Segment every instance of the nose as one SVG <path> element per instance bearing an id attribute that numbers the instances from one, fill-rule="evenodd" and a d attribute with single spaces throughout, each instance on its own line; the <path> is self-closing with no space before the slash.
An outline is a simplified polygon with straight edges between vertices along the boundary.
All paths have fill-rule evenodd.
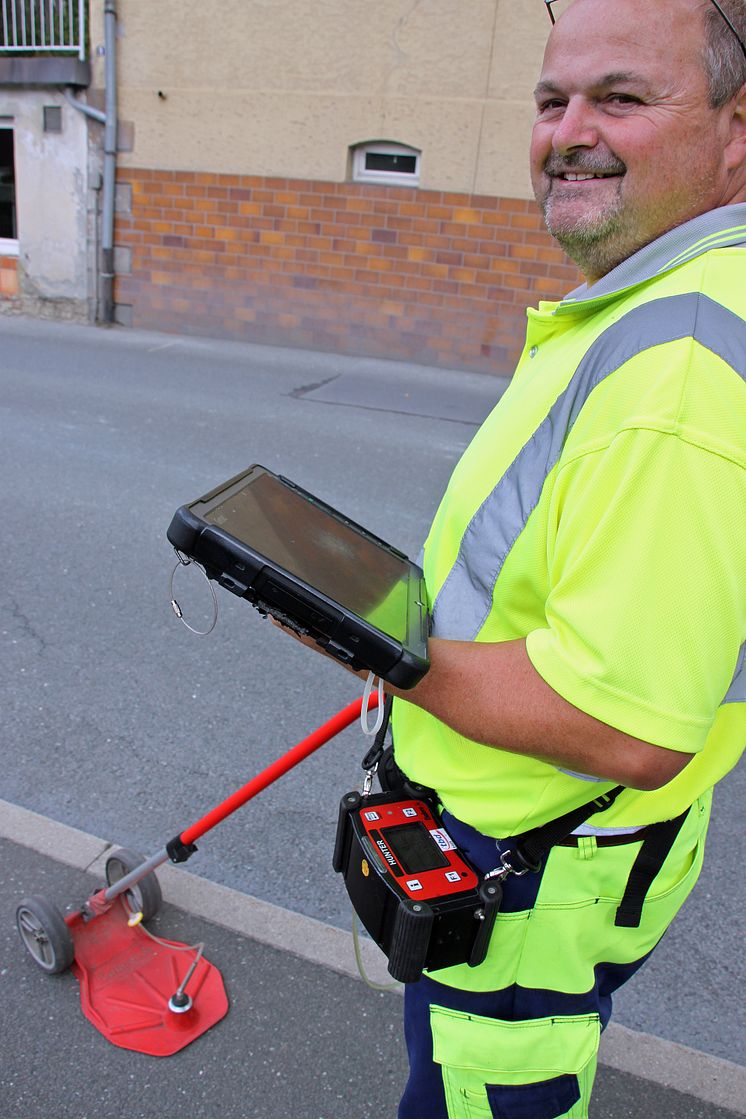
<path id="1" fill-rule="evenodd" d="M 598 131 L 596 126 L 594 108 L 585 98 L 579 96 L 570 98 L 552 134 L 552 147 L 559 154 L 565 155 L 578 148 L 591 148 L 596 146 L 599 140 Z"/>

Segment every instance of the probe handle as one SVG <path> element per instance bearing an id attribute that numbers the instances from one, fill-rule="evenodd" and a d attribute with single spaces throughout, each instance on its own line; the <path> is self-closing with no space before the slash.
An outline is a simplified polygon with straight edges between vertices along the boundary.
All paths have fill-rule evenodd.
<path id="1" fill-rule="evenodd" d="M 173 839 L 168 846 L 170 857 L 175 861 L 184 861 L 192 854 L 196 840 L 212 829 L 254 797 L 359 718 L 364 698 L 359 697 L 310 734 L 225 800 Z M 371 693 L 368 706 L 369 710 L 378 705 L 378 693 Z M 175 859 L 171 850 L 180 857 Z"/>

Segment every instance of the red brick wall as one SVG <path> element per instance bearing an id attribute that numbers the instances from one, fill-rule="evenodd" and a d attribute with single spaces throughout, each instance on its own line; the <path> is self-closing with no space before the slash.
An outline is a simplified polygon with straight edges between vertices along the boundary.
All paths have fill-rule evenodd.
<path id="1" fill-rule="evenodd" d="M 522 344 L 526 304 L 563 294 L 579 281 L 578 273 L 546 234 L 536 205 L 525 201 L 403 188 L 184 172 L 120 169 L 119 184 L 131 184 L 131 212 L 117 212 L 116 246 L 131 252 L 131 270 L 117 279 L 115 293 L 120 319 L 138 327 L 405 360 L 496 373 L 509 373 Z"/>
<path id="2" fill-rule="evenodd" d="M 15 299 L 18 294 L 17 257 L 8 257 L 0 255 L 0 300 L 4 301 Z"/>

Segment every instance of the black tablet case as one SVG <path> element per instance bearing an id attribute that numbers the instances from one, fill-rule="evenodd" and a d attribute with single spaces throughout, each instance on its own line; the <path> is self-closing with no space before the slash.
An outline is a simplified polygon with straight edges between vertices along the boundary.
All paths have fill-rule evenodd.
<path id="1" fill-rule="evenodd" d="M 354 668 L 366 668 L 399 688 L 412 688 L 428 669 L 427 642 L 429 620 L 423 571 L 398 550 L 291 481 L 256 464 L 176 511 L 168 529 L 168 539 L 180 553 L 202 565 L 211 579 L 297 632 L 310 635 L 329 653 Z M 255 506 L 259 500 L 263 504 L 259 524 L 242 524 L 242 506 Z"/>

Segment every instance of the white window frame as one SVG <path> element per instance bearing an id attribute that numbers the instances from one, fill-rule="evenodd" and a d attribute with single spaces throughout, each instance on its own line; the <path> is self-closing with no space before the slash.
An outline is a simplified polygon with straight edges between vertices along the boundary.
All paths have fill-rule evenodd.
<path id="1" fill-rule="evenodd" d="M 419 186 L 421 152 L 417 149 L 394 142 L 366 142 L 353 146 L 352 151 L 352 178 L 354 182 L 374 183 L 415 187 Z M 365 168 L 367 154 L 403 155 L 415 158 L 415 171 L 411 173 L 400 173 L 389 171 L 379 171 Z"/>
<path id="2" fill-rule="evenodd" d="M 4 238 L 0 237 L 0 256 L 15 257 L 19 256 L 19 243 L 18 239 Z M 14 143 L 14 123 L 12 119 L 4 119 L 0 118 L 0 129 L 10 131 L 13 135 L 13 145 Z M 14 185 L 16 189 L 16 231 L 18 226 L 17 215 L 17 168 L 15 158 L 15 144 L 14 147 Z"/>

